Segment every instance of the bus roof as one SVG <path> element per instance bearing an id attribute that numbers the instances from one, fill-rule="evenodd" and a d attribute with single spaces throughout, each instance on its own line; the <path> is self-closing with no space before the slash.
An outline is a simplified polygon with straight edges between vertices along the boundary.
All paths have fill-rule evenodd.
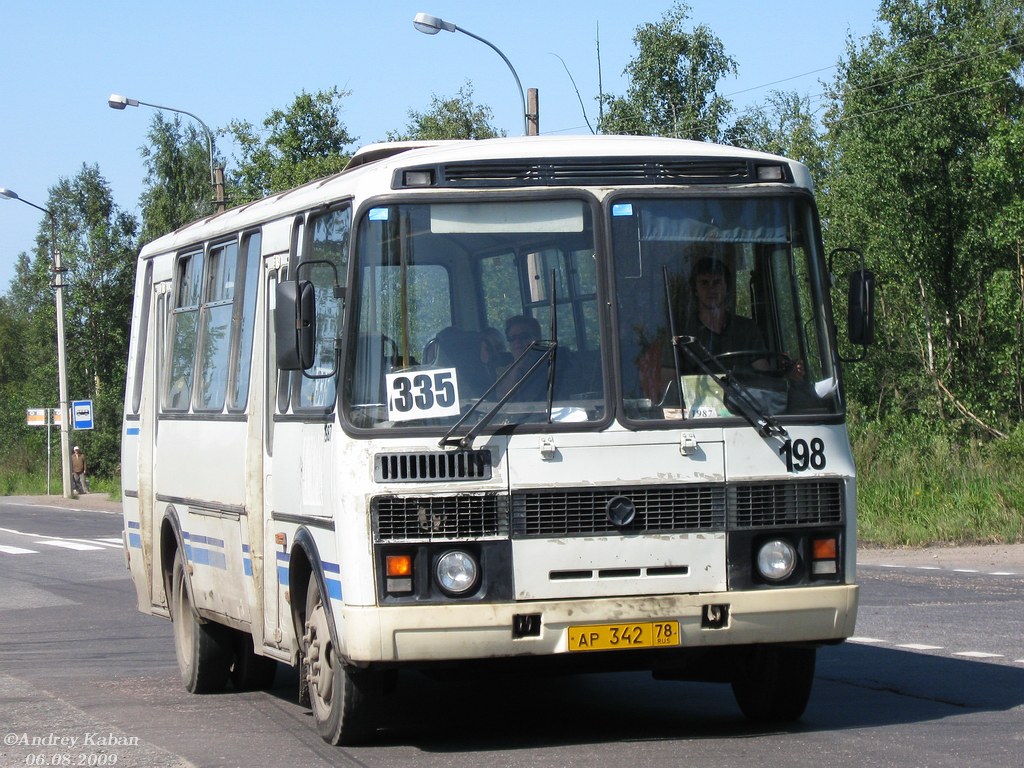
<path id="1" fill-rule="evenodd" d="M 707 163 L 728 160 L 786 166 L 790 185 L 812 190 L 809 172 L 803 164 L 787 158 L 737 147 L 689 140 L 658 137 L 608 135 L 517 137 L 477 140 L 413 141 L 371 144 L 359 149 L 344 171 L 190 223 L 159 238 L 143 248 L 142 255 L 171 250 L 314 207 L 328 200 L 371 190 L 383 191 L 391 188 L 396 172 L 401 169 L 460 164 L 503 163 L 506 170 L 475 186 L 493 189 L 522 186 L 520 182 L 512 180 L 509 163 L 557 164 L 561 161 L 583 162 L 598 161 L 588 165 L 588 173 L 572 183 L 578 186 L 605 187 L 630 183 L 604 179 L 600 171 L 606 161 L 617 160 L 620 166 L 643 160 L 649 163 L 690 163 L 697 160 Z M 667 177 L 660 184 L 673 185 L 693 183 L 684 178 L 673 181 Z M 545 185 L 544 180 L 533 178 L 532 188 Z"/>

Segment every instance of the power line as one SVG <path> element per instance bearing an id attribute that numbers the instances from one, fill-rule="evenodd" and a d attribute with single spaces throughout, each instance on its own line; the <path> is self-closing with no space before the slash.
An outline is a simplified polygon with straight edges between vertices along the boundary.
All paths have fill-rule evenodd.
<path id="1" fill-rule="evenodd" d="M 954 91 L 947 92 L 920 99 L 870 111 L 841 117 L 828 123 L 832 125 L 874 115 L 888 112 L 940 99 L 973 91 L 986 86 L 1013 80 L 1013 76 L 1009 75 L 994 80 Z"/>

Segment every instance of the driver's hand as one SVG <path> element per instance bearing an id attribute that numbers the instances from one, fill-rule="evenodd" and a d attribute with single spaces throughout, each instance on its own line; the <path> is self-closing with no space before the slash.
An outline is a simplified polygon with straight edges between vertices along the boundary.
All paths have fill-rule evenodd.
<path id="1" fill-rule="evenodd" d="M 787 352 L 787 363 L 785 367 L 785 377 L 789 380 L 795 382 L 804 381 L 806 374 L 806 366 L 803 360 L 798 358 L 796 359 L 790 358 Z"/>

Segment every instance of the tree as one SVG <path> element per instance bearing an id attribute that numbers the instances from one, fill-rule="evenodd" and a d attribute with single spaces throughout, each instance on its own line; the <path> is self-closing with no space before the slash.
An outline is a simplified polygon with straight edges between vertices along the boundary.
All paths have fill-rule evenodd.
<path id="1" fill-rule="evenodd" d="M 286 111 L 275 110 L 262 122 L 263 132 L 246 121 L 231 121 L 227 130 L 240 147 L 241 156 L 236 165 L 237 170 L 232 176 L 232 201 L 238 203 L 255 200 L 343 170 L 351 157 L 344 147 L 355 142 L 340 118 L 342 100 L 350 94 L 335 87 L 315 94 L 300 93 Z"/>
<path id="2" fill-rule="evenodd" d="M 61 179 L 50 192 L 50 206 L 58 224 L 58 241 L 65 270 L 65 323 L 69 398 L 92 400 L 96 426 L 87 438 L 77 438 L 88 451 L 91 472 L 103 476 L 116 475 L 120 457 L 120 426 L 134 282 L 137 224 L 136 219 L 114 205 L 110 188 L 96 166 L 84 166 L 73 179 Z"/>
<path id="3" fill-rule="evenodd" d="M 1024 96 L 1019 80 L 1024 57 L 1020 5 L 1012 0 L 882 0 L 879 13 L 883 26 L 859 44 L 850 41 L 830 91 L 833 101 L 826 118 L 830 152 L 835 168 L 824 206 L 833 243 L 863 241 L 882 286 L 880 349 L 848 378 L 851 394 L 883 411 L 914 412 L 955 417 L 993 434 L 1010 419 L 1020 419 L 1021 305 L 1024 301 L 1016 243 L 1020 241 L 1020 152 L 1008 149 L 1019 138 Z M 1019 361 L 1015 376 L 1006 376 L 1008 359 Z M 1000 317 L 1015 302 L 1018 311 Z"/>
<path id="4" fill-rule="evenodd" d="M 625 97 L 601 96 L 607 108 L 599 126 L 602 133 L 644 134 L 716 141 L 723 138 L 723 125 L 732 108 L 731 103 L 716 92 L 717 82 L 726 75 L 736 73 L 736 61 L 725 54 L 723 43 L 705 26 L 701 24 L 688 33 L 684 26 L 689 14 L 689 6 L 677 1 L 658 23 L 648 23 L 637 27 L 633 39 L 638 49 L 637 55 L 625 68 L 629 83 Z"/>
<path id="5" fill-rule="evenodd" d="M 83 166 L 76 178 L 60 180 L 50 191 L 46 207 L 53 215 L 56 238 L 52 238 L 49 218 L 42 221 L 33 254 L 19 257 L 11 290 L 0 304 L 0 327 L 14 333 L 19 345 L 16 351 L 4 345 L 4 365 L 0 380 L 0 393 L 6 406 L 1 412 L 0 434 L 5 451 L 18 452 L 18 446 L 41 444 L 44 435 L 23 425 L 26 407 L 56 407 L 59 398 L 56 338 L 56 315 L 52 281 L 51 247 L 59 249 L 63 272 L 68 398 L 93 400 L 96 429 L 77 439 L 90 455 L 91 472 L 104 477 L 116 474 L 120 455 L 121 408 L 131 309 L 137 222 L 113 203 L 111 191 L 96 166 Z"/>
<path id="6" fill-rule="evenodd" d="M 142 208 L 142 241 L 147 242 L 198 218 L 213 213 L 214 207 L 210 173 L 210 156 L 205 134 L 189 123 L 185 127 L 177 114 L 170 120 L 165 119 L 162 112 L 156 112 L 147 135 L 149 143 L 140 149 L 147 171 L 144 189 L 140 200 Z"/>
<path id="7" fill-rule="evenodd" d="M 812 109 L 810 97 L 793 92 L 772 91 L 769 95 L 765 104 L 752 107 L 745 111 L 726 135 L 726 140 L 732 144 L 784 156 L 798 160 L 808 166 L 819 190 L 824 183 L 827 165 L 821 126 Z"/>
<path id="8" fill-rule="evenodd" d="M 484 105 L 478 105 L 473 102 L 473 90 L 471 82 L 467 80 L 454 97 L 444 98 L 433 94 L 430 107 L 426 112 L 408 111 L 409 120 L 404 132 L 388 132 L 387 137 L 388 141 L 467 139 L 486 139 L 505 135 L 504 131 L 499 133 L 491 124 L 492 110 Z"/>

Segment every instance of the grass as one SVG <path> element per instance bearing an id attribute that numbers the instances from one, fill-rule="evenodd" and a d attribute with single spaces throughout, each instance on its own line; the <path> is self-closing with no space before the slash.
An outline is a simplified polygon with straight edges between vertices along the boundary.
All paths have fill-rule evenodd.
<path id="1" fill-rule="evenodd" d="M 47 481 L 45 472 L 15 471 L 0 471 L 0 496 L 31 496 L 47 494 Z M 121 495 L 120 478 L 103 478 L 89 477 L 88 482 L 90 493 L 104 493 L 113 501 L 120 501 Z M 63 491 L 62 480 L 58 471 L 50 478 L 49 489 L 51 495 L 61 495 Z"/>
<path id="2" fill-rule="evenodd" d="M 851 430 L 858 475 L 858 535 L 861 542 L 883 546 L 919 546 L 931 544 L 998 544 L 1024 543 L 1024 475 L 1019 471 L 1024 457 L 1024 429 L 1018 429 L 1005 441 L 981 442 L 935 431 L 932 422 L 910 420 L 899 424 L 852 425 Z"/>

